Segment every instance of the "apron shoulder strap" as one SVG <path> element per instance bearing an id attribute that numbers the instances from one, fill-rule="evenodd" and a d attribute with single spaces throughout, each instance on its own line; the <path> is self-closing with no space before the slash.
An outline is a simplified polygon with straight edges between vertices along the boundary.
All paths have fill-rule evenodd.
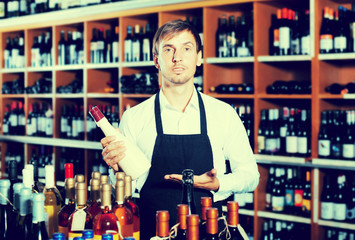
<path id="1" fill-rule="evenodd" d="M 201 134 L 207 135 L 207 127 L 206 114 L 204 105 L 200 92 L 196 90 L 198 97 L 200 112 L 200 120 Z"/>
<path id="2" fill-rule="evenodd" d="M 156 127 L 157 133 L 158 135 L 163 134 L 162 122 L 161 117 L 160 106 L 159 97 L 159 93 L 160 92 L 156 93 L 155 102 L 155 117 Z"/>

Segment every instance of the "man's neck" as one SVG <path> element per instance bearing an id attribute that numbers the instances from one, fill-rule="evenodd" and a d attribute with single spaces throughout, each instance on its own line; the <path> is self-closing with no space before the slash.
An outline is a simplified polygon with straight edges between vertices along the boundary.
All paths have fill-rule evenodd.
<path id="1" fill-rule="evenodd" d="M 170 86 L 172 85 L 163 85 L 162 90 L 164 95 L 167 99 L 171 106 L 182 112 L 184 112 L 188 104 L 189 103 L 194 91 L 194 85 L 189 83 L 186 84 Z"/>

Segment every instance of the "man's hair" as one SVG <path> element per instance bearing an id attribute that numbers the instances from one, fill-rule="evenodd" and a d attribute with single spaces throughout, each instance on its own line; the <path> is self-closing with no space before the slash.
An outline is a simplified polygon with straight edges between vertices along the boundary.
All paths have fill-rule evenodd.
<path id="1" fill-rule="evenodd" d="M 186 30 L 192 33 L 193 36 L 196 42 L 196 47 L 197 53 L 202 50 L 201 47 L 202 44 L 201 41 L 199 34 L 195 28 L 187 22 L 182 20 L 174 20 L 166 23 L 157 30 L 153 39 L 153 47 L 152 51 L 154 55 L 158 55 L 159 51 L 158 53 L 159 43 L 166 37 L 172 37 L 178 33 L 179 33 Z"/>

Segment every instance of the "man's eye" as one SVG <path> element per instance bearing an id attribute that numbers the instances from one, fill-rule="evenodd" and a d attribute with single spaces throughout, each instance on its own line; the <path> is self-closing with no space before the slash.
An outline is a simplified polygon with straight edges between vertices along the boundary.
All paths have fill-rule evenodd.
<path id="1" fill-rule="evenodd" d="M 187 48 L 186 46 L 185 51 L 190 51 L 192 49 L 188 47 Z"/>
<path id="2" fill-rule="evenodd" d="M 164 52 L 171 52 L 171 49 L 170 48 L 166 48 L 165 47 Z"/>

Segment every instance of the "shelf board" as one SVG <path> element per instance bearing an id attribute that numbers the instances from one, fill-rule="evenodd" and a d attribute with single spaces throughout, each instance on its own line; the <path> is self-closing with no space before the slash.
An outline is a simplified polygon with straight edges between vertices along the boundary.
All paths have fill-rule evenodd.
<path id="1" fill-rule="evenodd" d="M 355 224 L 339 222 L 332 221 L 318 220 L 318 225 L 328 227 L 332 227 L 344 229 L 355 231 Z"/>
<path id="2" fill-rule="evenodd" d="M 235 57 L 217 58 L 207 58 L 206 61 L 207 63 L 214 64 L 222 64 L 239 63 L 253 63 L 255 61 L 255 57 L 253 56 L 249 57 Z"/>
<path id="3" fill-rule="evenodd" d="M 254 217 L 254 210 L 244 209 L 240 208 L 239 210 L 239 214 L 243 215 L 250 216 Z"/>
<path id="4" fill-rule="evenodd" d="M 260 163 L 288 163 L 303 164 L 307 162 L 307 158 L 297 157 L 282 156 L 274 155 L 259 154 L 255 154 L 255 159 Z"/>
<path id="5" fill-rule="evenodd" d="M 78 64 L 74 65 L 58 65 L 54 66 L 54 70 L 59 71 L 63 71 L 78 70 L 82 70 L 86 65 L 81 64 Z"/>
<path id="6" fill-rule="evenodd" d="M 155 94 L 127 94 L 123 93 L 122 96 L 122 97 L 127 98 L 149 98 Z"/>
<path id="7" fill-rule="evenodd" d="M 1 73 L 20 73 L 25 72 L 26 69 L 24 68 L 2 68 L 1 70 L 0 68 Z"/>
<path id="8" fill-rule="evenodd" d="M 29 98 L 51 98 L 54 96 L 50 93 L 45 93 L 43 94 L 27 94 L 25 95 Z"/>
<path id="9" fill-rule="evenodd" d="M 2 94 L 2 97 L 5 98 L 24 98 L 25 96 L 25 94 Z"/>
<path id="10" fill-rule="evenodd" d="M 89 98 L 119 98 L 119 94 L 117 93 L 88 93 L 87 96 Z"/>
<path id="11" fill-rule="evenodd" d="M 291 55 L 289 56 L 258 56 L 257 59 L 260 62 L 285 62 L 302 61 L 311 61 L 311 56 L 307 55 Z"/>
<path id="12" fill-rule="evenodd" d="M 55 97 L 58 98 L 84 98 L 84 94 L 82 93 L 72 93 L 74 94 L 68 93 L 69 94 L 64 93 L 60 93 L 58 94 L 59 93 L 55 94 Z"/>
<path id="13" fill-rule="evenodd" d="M 120 64 L 118 63 L 107 63 L 97 64 L 87 63 L 86 66 L 89 69 L 101 69 L 114 68 L 118 68 Z"/>
<path id="14" fill-rule="evenodd" d="M 208 95 L 213 97 L 215 98 L 232 99 L 236 99 L 234 98 L 243 99 L 253 99 L 255 95 L 253 94 L 223 94 L 213 93 L 209 93 Z"/>
<path id="15" fill-rule="evenodd" d="M 309 218 L 301 217 L 293 215 L 282 214 L 270 212 L 264 211 L 258 211 L 257 214 L 258 217 L 260 217 L 274 219 L 285 221 L 302 223 L 305 224 L 311 224 L 311 219 Z"/>
<path id="16" fill-rule="evenodd" d="M 260 94 L 257 94 L 257 97 L 267 99 L 311 99 L 312 96 L 309 94 L 269 94 L 264 93 Z"/>
<path id="17" fill-rule="evenodd" d="M 122 62 L 121 65 L 123 67 L 150 67 L 155 66 L 154 63 L 154 61 L 144 61 L 140 62 Z"/>
<path id="18" fill-rule="evenodd" d="M 355 94 L 330 94 L 327 93 L 323 94 L 319 94 L 320 99 L 355 99 Z"/>
<path id="19" fill-rule="evenodd" d="M 318 57 L 319 60 L 354 60 L 355 58 L 355 53 L 336 53 L 334 54 L 319 54 Z"/>
<path id="20" fill-rule="evenodd" d="M 324 159 L 314 158 L 316 159 L 312 159 L 312 163 L 318 165 L 326 167 L 336 167 L 347 168 L 351 168 L 355 169 L 355 161 L 342 160 L 336 159 Z"/>
<path id="21" fill-rule="evenodd" d="M 48 72 L 53 70 L 54 69 L 53 66 L 48 66 L 50 67 L 30 67 L 26 68 L 28 72 Z"/>
<path id="22" fill-rule="evenodd" d="M 79 140 L 64 139 L 56 138 L 37 137 L 27 136 L 6 136 L 0 135 L 0 141 L 10 141 L 24 143 L 29 144 L 42 145 L 60 147 L 66 147 L 75 148 L 86 149 L 101 150 L 102 148 L 101 144 L 102 143 L 98 142 Z"/>

